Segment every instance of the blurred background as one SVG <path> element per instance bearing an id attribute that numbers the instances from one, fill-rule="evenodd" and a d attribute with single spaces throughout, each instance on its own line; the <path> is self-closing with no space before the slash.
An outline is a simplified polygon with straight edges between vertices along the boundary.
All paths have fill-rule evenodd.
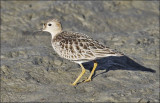
<path id="1" fill-rule="evenodd" d="M 33 101 L 44 102 L 44 101 L 65 102 L 69 101 L 72 102 L 103 102 L 107 101 L 114 102 L 146 102 L 148 101 L 155 102 L 159 101 L 159 59 L 159 2 L 155 0 L 153 1 L 1 1 L 1 70 L 2 68 L 1 77 L 1 101 L 5 102 L 18 101 L 29 102 Z M 140 64 L 148 68 L 150 68 L 156 71 L 156 74 L 136 71 L 110 71 L 102 75 L 98 76 L 90 83 L 82 83 L 75 88 L 68 85 L 71 82 L 77 77 L 81 70 L 78 65 L 60 58 L 53 50 L 50 42 L 51 38 L 50 34 L 45 32 L 36 32 L 42 28 L 42 23 L 53 18 L 59 19 L 61 22 L 64 30 L 71 31 L 81 32 L 86 34 L 111 48 L 122 52 Z M 103 72 L 101 70 L 97 73 Z M 89 70 L 87 74 L 89 76 Z"/>

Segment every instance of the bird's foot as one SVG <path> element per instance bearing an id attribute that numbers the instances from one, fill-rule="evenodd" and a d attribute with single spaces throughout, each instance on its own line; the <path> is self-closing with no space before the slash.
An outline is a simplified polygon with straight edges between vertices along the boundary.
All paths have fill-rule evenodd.
<path id="1" fill-rule="evenodd" d="M 78 85 L 75 83 L 70 84 L 73 86 L 74 86 Z"/>
<path id="2" fill-rule="evenodd" d="M 83 82 L 90 82 L 91 80 L 92 79 L 87 79 Z"/>

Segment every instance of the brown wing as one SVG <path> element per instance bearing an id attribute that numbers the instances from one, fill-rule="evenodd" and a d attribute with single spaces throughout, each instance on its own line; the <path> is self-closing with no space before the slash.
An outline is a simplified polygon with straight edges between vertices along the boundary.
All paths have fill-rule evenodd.
<path id="1" fill-rule="evenodd" d="M 101 44 L 97 41 L 94 40 L 86 35 L 78 33 L 68 32 L 63 32 L 59 34 L 53 39 L 53 40 L 55 48 L 57 48 L 57 50 L 55 49 L 61 57 L 71 60 L 93 60 L 98 57 L 103 57 L 107 55 L 105 54 L 114 54 L 114 52 L 108 48 L 107 48 Z"/>

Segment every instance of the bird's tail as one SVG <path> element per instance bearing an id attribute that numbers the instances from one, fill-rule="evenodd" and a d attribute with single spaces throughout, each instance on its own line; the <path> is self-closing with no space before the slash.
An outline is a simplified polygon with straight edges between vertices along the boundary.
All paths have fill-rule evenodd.
<path id="1" fill-rule="evenodd" d="M 114 50 L 109 49 L 108 51 L 108 47 L 105 51 L 105 49 L 101 50 L 95 50 L 94 53 L 96 56 L 96 57 L 100 57 L 113 56 L 124 56 L 124 54 L 115 50 Z"/>

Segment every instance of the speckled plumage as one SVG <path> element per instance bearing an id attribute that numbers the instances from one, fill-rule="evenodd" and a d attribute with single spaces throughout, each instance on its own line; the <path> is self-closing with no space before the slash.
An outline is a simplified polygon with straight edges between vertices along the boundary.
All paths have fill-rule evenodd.
<path id="1" fill-rule="evenodd" d="M 76 32 L 72 32 L 64 31 L 63 32 L 61 24 L 58 20 L 54 19 L 51 19 L 53 20 L 50 20 L 46 23 L 43 26 L 43 31 L 47 31 L 47 32 L 51 33 L 52 37 L 51 42 L 54 49 L 61 57 L 72 61 L 77 63 L 81 66 L 82 70 L 81 74 L 78 77 L 74 82 L 72 85 L 76 85 L 79 80 L 85 72 L 85 68 L 83 67 L 82 63 L 90 61 L 94 61 L 94 66 L 89 77 L 84 82 L 92 81 L 91 80 L 91 78 L 97 66 L 97 61 L 96 63 L 95 59 L 110 56 L 123 56 L 123 54 L 114 50 L 108 48 L 98 42 L 99 41 L 94 40 L 88 36 L 84 34 Z"/>
<path id="2" fill-rule="evenodd" d="M 116 56 L 114 55 L 120 56 L 123 54 L 116 52 L 101 44 L 97 41 L 84 34 L 76 32 L 72 32 L 62 31 L 62 32 L 56 35 L 52 40 L 52 45 L 55 51 L 63 58 L 65 58 L 72 61 L 77 62 L 85 62 L 94 60 L 101 57 L 112 56 Z"/>

